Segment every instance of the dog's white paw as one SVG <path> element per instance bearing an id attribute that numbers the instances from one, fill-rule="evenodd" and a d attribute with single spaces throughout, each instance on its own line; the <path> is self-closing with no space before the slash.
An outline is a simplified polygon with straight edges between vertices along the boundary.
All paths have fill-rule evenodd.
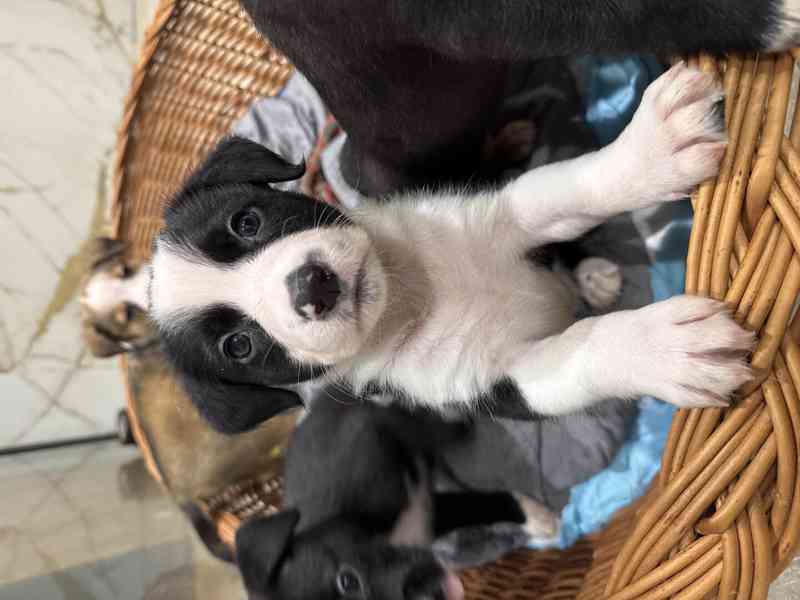
<path id="1" fill-rule="evenodd" d="M 680 407 L 723 407 L 729 404 L 731 394 L 752 378 L 752 372 L 746 361 L 747 354 L 754 348 L 755 334 L 740 327 L 733 319 L 725 304 L 708 298 L 683 295 L 637 310 L 630 329 L 631 375 L 635 388 Z"/>
<path id="2" fill-rule="evenodd" d="M 526 523 L 522 526 L 531 538 L 542 539 L 549 539 L 554 537 L 558 532 L 560 528 L 560 518 L 549 509 L 537 501 L 523 494 L 517 493 L 513 493 L 514 498 L 516 499 L 526 517 Z"/>
<path id="3" fill-rule="evenodd" d="M 716 175 L 726 146 L 726 136 L 724 126 L 724 98 L 722 88 L 714 76 L 688 67 L 681 61 L 652 83 L 646 90 L 630 125 L 623 132 L 618 141 L 620 147 L 624 149 L 624 159 L 634 165 L 636 176 L 630 185 L 643 187 L 642 194 L 660 201 L 675 200 L 686 196 L 701 182 Z"/>
<path id="4" fill-rule="evenodd" d="M 592 308 L 599 309 L 605 309 L 614 304 L 620 295 L 623 283 L 621 269 L 616 263 L 601 257 L 590 257 L 581 261 L 575 269 L 575 277 L 578 283 L 581 295 Z"/>

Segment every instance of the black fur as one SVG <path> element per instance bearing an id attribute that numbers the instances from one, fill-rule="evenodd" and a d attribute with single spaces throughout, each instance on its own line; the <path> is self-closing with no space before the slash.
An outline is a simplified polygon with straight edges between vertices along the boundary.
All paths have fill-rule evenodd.
<path id="1" fill-rule="evenodd" d="M 305 164 L 293 165 L 278 155 L 259 144 L 242 138 L 231 137 L 220 142 L 212 154 L 214 160 L 206 160 L 205 164 L 193 174 L 187 183 L 187 187 L 194 188 L 245 183 L 261 186 L 265 184 L 295 180 L 305 173 Z"/>
<path id="2" fill-rule="evenodd" d="M 308 364 L 302 369 L 288 358 L 283 347 L 272 340 L 261 327 L 246 318 L 236 309 L 226 306 L 211 306 L 195 318 L 191 327 L 164 328 L 161 334 L 162 346 L 190 398 L 203 416 L 216 430 L 226 433 L 236 433 L 248 430 L 271 417 L 288 409 L 302 405 L 300 398 L 294 392 L 276 386 L 298 382 L 301 371 L 304 378 L 321 374 L 323 369 Z M 256 350 L 246 364 L 225 357 L 219 346 L 219 340 L 226 333 L 248 331 Z"/>
<path id="3" fill-rule="evenodd" d="M 286 235 L 314 227 L 348 220 L 333 206 L 316 201 L 304 195 L 275 190 L 268 184 L 298 178 L 304 172 L 304 165 L 293 166 L 263 146 L 243 138 L 231 137 L 220 143 L 203 164 L 188 180 L 182 189 L 168 202 L 165 212 L 165 226 L 158 238 L 176 249 L 186 248 L 189 256 L 192 248 L 197 248 L 206 256 L 219 263 L 231 264 Z M 242 210 L 254 210 L 259 216 L 262 223 L 258 234 L 248 241 L 231 233 L 230 220 Z M 219 206 L 226 206 L 226 211 L 220 211 Z"/>
<path id="4" fill-rule="evenodd" d="M 482 142 L 498 111 L 512 68 L 543 58 L 587 53 L 650 52 L 671 55 L 706 49 L 713 52 L 762 49 L 779 28 L 778 0 L 566 0 L 434 0 L 241 0 L 260 31 L 290 58 L 309 79 L 348 134 L 343 167 L 345 177 L 368 195 L 378 195 L 403 188 L 465 180 L 478 173 Z"/>
<path id="5" fill-rule="evenodd" d="M 391 599 L 404 600 L 441 599 L 444 569 L 428 546 L 392 546 L 386 539 L 409 501 L 407 481 L 430 489 L 430 479 L 419 470 L 421 465 L 433 471 L 442 460 L 441 452 L 452 445 L 470 443 L 469 426 L 462 423 L 448 423 L 425 411 L 412 414 L 400 408 L 357 403 L 354 399 L 341 395 L 335 399 L 320 398 L 291 438 L 285 469 L 285 510 L 279 514 L 246 522 L 236 534 L 237 561 L 251 597 L 275 600 L 322 600 L 339 598 L 334 581 L 343 566 L 355 571 L 369 591 L 367 597 L 376 600 Z M 504 491 L 488 493 L 467 490 L 433 495 L 432 525 L 436 536 L 462 530 L 477 534 L 477 527 L 495 523 L 516 524 L 516 537 L 505 530 L 503 538 L 518 545 L 525 537 L 519 533 L 526 517 L 511 494 Z"/>

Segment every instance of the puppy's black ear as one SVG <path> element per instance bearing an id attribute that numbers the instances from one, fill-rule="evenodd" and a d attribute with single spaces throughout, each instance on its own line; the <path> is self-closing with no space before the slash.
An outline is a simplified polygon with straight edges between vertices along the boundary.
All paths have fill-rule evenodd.
<path id="1" fill-rule="evenodd" d="M 210 154 L 204 163 L 190 178 L 187 187 L 201 187 L 241 183 L 260 185 L 297 179 L 305 173 L 305 163 L 293 165 L 265 147 L 257 143 L 241 137 L 231 137 L 222 141 Z"/>
<path id="2" fill-rule="evenodd" d="M 304 406 L 301 399 L 294 391 L 252 384 L 222 383 L 196 380 L 193 376 L 184 374 L 180 378 L 186 392 L 201 415 L 214 430 L 226 434 L 235 434 L 250 430 L 269 419 L 289 409 Z"/>
<path id="3" fill-rule="evenodd" d="M 284 557 L 300 515 L 296 509 L 288 509 L 268 517 L 257 518 L 247 521 L 238 528 L 235 538 L 236 559 L 246 587 L 250 591 L 258 593 L 266 593 L 270 582 Z"/>

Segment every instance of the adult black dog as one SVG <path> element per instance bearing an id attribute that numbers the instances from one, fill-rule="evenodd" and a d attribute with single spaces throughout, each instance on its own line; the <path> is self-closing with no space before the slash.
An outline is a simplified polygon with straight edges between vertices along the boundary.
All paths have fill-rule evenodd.
<path id="1" fill-rule="evenodd" d="M 350 137 L 344 152 L 343 170 L 346 178 L 368 196 L 471 178 L 478 171 L 482 144 L 489 128 L 493 127 L 512 67 L 544 57 L 591 53 L 643 51 L 670 54 L 695 51 L 776 50 L 800 41 L 800 0 L 409 0 L 241 0 L 259 30 L 293 61 L 312 83 Z"/>

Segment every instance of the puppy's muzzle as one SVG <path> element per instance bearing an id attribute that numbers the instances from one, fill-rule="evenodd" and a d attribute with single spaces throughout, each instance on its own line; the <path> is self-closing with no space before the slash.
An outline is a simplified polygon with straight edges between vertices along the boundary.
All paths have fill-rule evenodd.
<path id="1" fill-rule="evenodd" d="M 291 301 L 294 309 L 301 317 L 311 320 L 320 320 L 326 318 L 334 309 L 341 294 L 341 287 L 339 279 L 335 273 L 324 265 L 317 263 L 306 263 L 288 275 L 286 281 Z"/>

